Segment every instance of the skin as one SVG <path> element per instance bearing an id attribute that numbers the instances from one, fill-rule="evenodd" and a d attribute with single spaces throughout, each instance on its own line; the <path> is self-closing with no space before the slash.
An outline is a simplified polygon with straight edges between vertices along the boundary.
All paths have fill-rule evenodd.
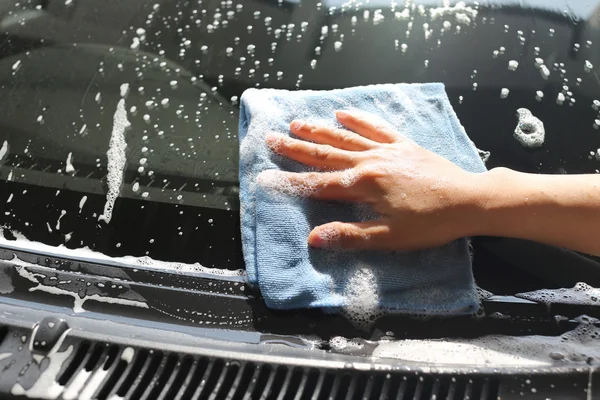
<path id="1" fill-rule="evenodd" d="M 286 182 L 286 188 L 311 188 L 303 194 L 318 199 L 370 204 L 381 218 L 366 222 L 345 223 L 334 221 L 314 228 L 307 239 L 310 246 L 324 248 L 399 250 L 412 250 L 442 245 L 460 237 L 482 235 L 521 238 L 559 246 L 600 256 L 600 176 L 596 175 L 545 175 L 521 173 L 504 168 L 496 168 L 484 173 L 469 173 L 442 157 L 423 148 L 399 133 L 347 112 L 338 111 L 335 116 L 346 129 L 335 129 L 294 120 L 289 128 L 296 138 L 275 134 L 267 135 L 267 143 L 273 151 L 312 167 L 317 167 L 321 172 L 295 173 L 280 171 L 267 171 L 259 181 Z"/>

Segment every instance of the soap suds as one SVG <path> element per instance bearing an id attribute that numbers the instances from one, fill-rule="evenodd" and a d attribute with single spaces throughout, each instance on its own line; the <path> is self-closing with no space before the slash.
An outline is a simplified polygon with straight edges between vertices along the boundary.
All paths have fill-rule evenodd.
<path id="1" fill-rule="evenodd" d="M 482 149 L 477 149 L 479 155 L 482 161 L 486 164 L 489 159 L 491 154 L 490 151 L 480 150 Z"/>
<path id="2" fill-rule="evenodd" d="M 577 364 L 586 366 L 589 357 L 600 358 L 600 347 L 598 343 L 600 336 L 600 329 L 589 323 L 582 323 L 575 329 L 560 336 L 513 336 L 493 335 L 472 339 L 407 340 L 380 343 L 374 351 L 372 356 L 401 359 L 407 361 L 439 365 L 471 365 L 497 367 L 511 366 L 530 367 Z"/>
<path id="3" fill-rule="evenodd" d="M 150 270 L 167 271 L 173 273 L 192 275 L 210 275 L 214 278 L 221 276 L 227 276 L 230 280 L 236 277 L 245 277 L 245 270 L 241 269 L 235 270 L 230 270 L 204 267 L 198 263 L 190 264 L 175 262 L 170 262 L 155 260 L 147 256 L 141 257 L 126 256 L 124 257 L 110 257 L 101 253 L 93 251 L 86 247 L 77 249 L 70 249 L 61 245 L 56 247 L 37 242 L 29 241 L 25 236 L 14 230 L 10 232 L 17 240 L 15 241 L 6 239 L 3 234 L 3 228 L 0 228 L 0 244 L 3 248 L 21 251 L 26 251 L 64 258 L 64 257 L 85 262 L 100 262 L 104 264 L 128 268 L 140 268 Z"/>
<path id="4" fill-rule="evenodd" d="M 87 196 L 85 195 L 80 199 L 79 206 L 79 213 L 81 213 L 84 206 L 86 202 L 87 198 Z"/>
<path id="5" fill-rule="evenodd" d="M 519 120 L 513 135 L 522 146 L 530 148 L 537 148 L 543 145 L 545 138 L 545 131 L 543 123 L 531 113 L 528 109 L 522 108 L 517 110 Z"/>
<path id="6" fill-rule="evenodd" d="M 529 300 L 548 304 L 553 303 L 560 303 L 580 305 L 600 305 L 600 289 L 592 287 L 583 282 L 579 282 L 572 288 L 547 289 L 517 294 L 515 296 Z"/>
<path id="7" fill-rule="evenodd" d="M 477 17 L 478 12 L 476 9 L 469 6 L 466 6 L 465 2 L 459 1 L 454 6 L 450 6 L 434 7 L 429 9 L 430 16 L 432 21 L 444 16 L 455 15 L 457 23 L 468 25 L 471 21 Z"/>
<path id="8" fill-rule="evenodd" d="M 10 393 L 15 396 L 25 396 L 30 398 L 45 399 L 56 399 L 62 392 L 64 388 L 57 381 L 58 375 L 64 363 L 69 357 L 73 350 L 72 344 L 64 351 L 59 353 L 58 351 L 70 330 L 66 330 L 60 337 L 55 345 L 46 356 L 49 362 L 46 368 L 42 371 L 32 387 L 26 389 L 18 382 L 13 385 Z"/>
<path id="9" fill-rule="evenodd" d="M 125 362 L 129 364 L 132 361 L 135 354 L 135 350 L 131 347 L 126 347 L 123 351 L 121 355 L 121 359 L 125 361 Z"/>
<path id="10" fill-rule="evenodd" d="M 125 83 L 120 85 L 120 95 L 122 98 L 126 98 L 129 92 L 129 84 L 127 83 Z"/>
<path id="11" fill-rule="evenodd" d="M 543 64 L 539 66 L 540 70 L 540 73 L 543 79 L 547 80 L 550 74 L 550 70 L 544 65 Z"/>
<path id="12" fill-rule="evenodd" d="M 61 213 L 58 219 L 57 220 L 56 226 L 55 228 L 56 230 L 60 230 L 60 224 L 61 220 L 66 214 L 67 213 L 66 210 L 61 210 Z"/>
<path id="13" fill-rule="evenodd" d="M 349 278 L 343 295 L 347 302 L 342 311 L 345 316 L 357 327 L 365 329 L 369 328 L 383 313 L 379 305 L 379 292 L 376 277 L 372 268 L 359 266 Z"/>
<path id="14" fill-rule="evenodd" d="M 319 191 L 319 185 L 314 182 L 314 180 L 296 178 L 292 183 L 292 181 L 287 173 L 277 170 L 267 170 L 260 173 L 257 177 L 257 183 L 265 189 L 282 193 L 291 196 L 305 197 L 313 195 Z"/>
<path id="15" fill-rule="evenodd" d="M 75 171 L 75 169 L 72 164 L 72 152 L 69 152 L 66 162 L 66 164 L 65 171 L 68 173 L 74 173 Z"/>
<path id="16" fill-rule="evenodd" d="M 116 199 L 119 195 L 122 184 L 126 159 L 126 150 L 125 131 L 130 127 L 130 123 L 127 118 L 127 112 L 125 108 L 125 99 L 120 99 L 117 105 L 113 120 L 114 120 L 109 146 L 107 153 L 108 162 L 107 166 L 108 170 L 107 178 L 108 188 L 107 196 L 103 214 L 99 216 L 99 221 L 103 220 L 107 223 L 110 223 L 113 209 Z M 123 87 L 120 94 L 123 95 Z"/>
<path id="17" fill-rule="evenodd" d="M 2 147 L 0 149 L 0 162 L 4 160 L 5 157 L 8 153 L 9 146 L 8 145 L 8 141 L 5 140 L 3 143 Z"/>
<path id="18" fill-rule="evenodd" d="M 30 292 L 39 291 L 59 295 L 66 295 L 72 297 L 74 300 L 73 313 L 80 313 L 86 311 L 83 307 L 84 303 L 89 300 L 106 303 L 148 308 L 147 304 L 143 302 L 115 297 L 101 296 L 97 294 L 80 296 L 80 293 L 64 289 L 57 286 L 48 286 L 39 282 L 37 278 L 40 277 L 46 277 L 38 273 L 33 273 L 26 269 L 26 267 L 44 268 L 21 260 L 15 255 L 11 261 L 9 262 L 15 265 L 15 269 L 20 276 L 38 285 L 29 289 Z"/>
<path id="19" fill-rule="evenodd" d="M 364 347 L 364 344 L 357 340 L 352 339 L 348 339 L 344 337 L 340 336 L 335 336 L 329 340 L 329 344 L 332 349 L 337 351 L 344 350 L 358 350 Z"/>

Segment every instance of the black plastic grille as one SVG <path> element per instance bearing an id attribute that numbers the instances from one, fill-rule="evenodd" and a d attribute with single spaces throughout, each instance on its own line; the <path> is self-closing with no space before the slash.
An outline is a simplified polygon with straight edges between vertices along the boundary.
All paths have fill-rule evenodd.
<path id="1" fill-rule="evenodd" d="M 106 372 L 102 383 L 94 387 L 89 386 L 90 377 L 78 392 L 94 390 L 92 398 L 106 400 L 115 395 L 124 399 L 157 400 L 252 400 L 344 400 L 383 399 L 398 400 L 445 399 L 497 399 L 499 382 L 495 379 L 480 377 L 461 377 L 406 374 L 393 371 L 365 371 L 322 369 L 227 360 L 219 358 L 195 357 L 146 349 L 135 349 L 133 360 L 122 359 L 124 348 L 81 342 L 64 367 L 57 381 L 67 390 L 83 368 L 93 377 L 100 368 Z"/>

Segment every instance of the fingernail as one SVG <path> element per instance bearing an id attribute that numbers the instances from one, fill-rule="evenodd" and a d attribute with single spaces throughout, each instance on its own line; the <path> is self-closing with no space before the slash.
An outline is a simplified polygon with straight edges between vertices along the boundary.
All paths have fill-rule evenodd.
<path id="1" fill-rule="evenodd" d="M 272 189 L 277 186 L 277 182 L 281 180 L 281 173 L 277 170 L 267 170 L 262 172 L 257 176 L 256 181 L 259 185 L 263 187 L 268 189 Z"/>
<path id="2" fill-rule="evenodd" d="M 331 226 L 325 226 L 317 229 L 310 237 L 310 246 L 317 248 L 335 248 L 339 247 L 341 235 L 339 230 Z"/>
<path id="3" fill-rule="evenodd" d="M 302 121 L 300 121 L 296 120 L 291 123 L 291 129 L 294 130 L 298 130 L 302 129 L 302 127 L 306 124 Z"/>
<path id="4" fill-rule="evenodd" d="M 338 118 L 345 118 L 350 116 L 351 115 L 347 112 L 342 110 L 339 110 L 335 112 L 335 113 Z"/>
<path id="5" fill-rule="evenodd" d="M 325 243 L 319 235 L 312 235 L 310 238 L 309 243 L 311 247 L 316 248 L 326 248 Z"/>
<path id="6" fill-rule="evenodd" d="M 276 152 L 280 150 L 284 143 L 284 138 L 282 135 L 273 133 L 268 133 L 266 136 L 266 140 L 267 144 L 272 150 Z"/>

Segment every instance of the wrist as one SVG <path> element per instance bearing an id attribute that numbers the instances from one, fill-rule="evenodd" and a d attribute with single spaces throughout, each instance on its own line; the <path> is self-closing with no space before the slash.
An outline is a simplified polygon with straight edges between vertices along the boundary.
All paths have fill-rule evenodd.
<path id="1" fill-rule="evenodd" d="M 469 183 L 469 187 L 467 200 L 467 208 L 468 214 L 466 227 L 467 231 L 466 236 L 493 235 L 495 231 L 494 211 L 499 204 L 504 204 L 503 198 L 507 196 L 519 173 L 507 168 L 498 167 L 483 173 L 475 174 L 473 178 Z"/>

